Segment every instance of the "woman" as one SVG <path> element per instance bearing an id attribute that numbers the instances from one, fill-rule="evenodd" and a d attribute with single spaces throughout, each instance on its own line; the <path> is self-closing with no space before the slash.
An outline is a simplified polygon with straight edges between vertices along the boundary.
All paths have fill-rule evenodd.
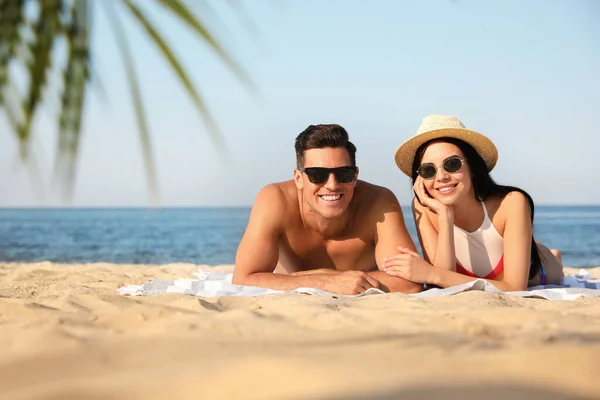
<path id="1" fill-rule="evenodd" d="M 400 248 L 399 253 L 386 259 L 382 268 L 387 273 L 417 282 L 446 287 L 462 284 L 483 277 L 502 291 L 519 291 L 538 284 L 560 284 L 563 277 L 559 251 L 550 250 L 533 239 L 532 232 L 534 204 L 530 196 L 519 188 L 495 184 L 489 173 L 497 163 L 497 149 L 490 139 L 479 133 L 465 128 L 457 117 L 433 115 L 425 118 L 416 136 L 403 143 L 396 152 L 395 159 L 399 168 L 412 179 L 414 192 L 413 213 L 424 258 L 409 250 Z"/>

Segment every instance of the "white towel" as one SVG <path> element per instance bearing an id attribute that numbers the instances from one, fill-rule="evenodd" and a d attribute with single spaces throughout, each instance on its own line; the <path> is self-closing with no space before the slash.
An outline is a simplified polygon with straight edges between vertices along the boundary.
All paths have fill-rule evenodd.
<path id="1" fill-rule="evenodd" d="M 300 288 L 289 291 L 281 291 L 250 286 L 232 284 L 232 273 L 200 271 L 195 274 L 196 279 L 156 280 L 140 285 L 125 286 L 117 289 L 120 295 L 141 296 L 155 295 L 165 293 L 179 293 L 202 297 L 229 296 L 256 296 L 290 292 L 295 292 L 315 295 L 322 294 L 335 295 L 335 294 L 312 288 Z M 532 287 L 525 291 L 511 292 L 502 292 L 490 283 L 482 279 L 478 279 L 468 283 L 443 289 L 431 289 L 409 296 L 418 297 L 427 297 L 448 296 L 471 290 L 476 290 L 502 294 L 510 296 L 541 298 L 551 300 L 574 300 L 581 297 L 600 297 L 600 280 L 591 278 L 587 270 L 581 269 L 576 276 L 566 276 L 561 286 L 549 285 Z M 372 288 L 356 296 L 344 296 L 347 297 L 355 297 L 385 293 L 380 290 Z"/>

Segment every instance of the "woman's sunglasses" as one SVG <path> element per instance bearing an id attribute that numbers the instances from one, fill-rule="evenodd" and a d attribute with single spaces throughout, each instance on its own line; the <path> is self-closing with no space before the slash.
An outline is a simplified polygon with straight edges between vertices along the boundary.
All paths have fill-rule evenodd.
<path id="1" fill-rule="evenodd" d="M 459 171 L 462 167 L 463 163 L 467 159 L 462 159 L 457 156 L 451 156 L 444 160 L 442 165 L 445 171 L 449 173 L 455 173 Z M 417 171 L 418 175 L 425 179 L 431 179 L 436 176 L 438 167 L 431 163 L 425 163 L 421 164 Z"/>
<path id="2" fill-rule="evenodd" d="M 331 173 L 333 173 L 337 182 L 342 183 L 351 183 L 356 175 L 357 167 L 349 166 L 343 166 L 345 167 L 329 168 L 317 167 L 299 168 L 300 171 L 306 173 L 308 178 L 311 183 L 321 185 L 327 182 Z"/>

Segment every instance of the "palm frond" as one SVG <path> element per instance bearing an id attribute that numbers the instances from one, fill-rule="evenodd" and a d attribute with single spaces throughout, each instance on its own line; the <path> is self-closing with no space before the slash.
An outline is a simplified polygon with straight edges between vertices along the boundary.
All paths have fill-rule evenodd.
<path id="1" fill-rule="evenodd" d="M 29 79 L 28 86 L 28 93 L 25 98 L 22 106 L 24 111 L 24 121 L 20 125 L 17 132 L 22 146 L 21 151 L 26 156 L 30 137 L 32 120 L 41 101 L 43 89 L 46 87 L 46 78 L 51 68 L 51 57 L 52 49 L 60 32 L 59 28 L 60 24 L 60 16 L 62 5 L 61 0 L 47 0 L 40 3 L 40 9 L 38 18 L 34 26 L 33 40 L 30 45 L 32 58 L 27 66 Z"/>
<path id="2" fill-rule="evenodd" d="M 90 65 L 90 80 L 91 88 L 96 89 L 96 93 L 97 93 L 101 101 L 106 102 L 108 98 L 108 95 L 104 85 L 103 80 L 99 72 L 94 65 Z"/>
<path id="3" fill-rule="evenodd" d="M 24 4 L 24 0 L 0 0 L 0 42 L 2 45 L 0 47 L 0 107 L 6 109 L 7 116 L 12 127 L 15 135 L 17 134 L 17 127 L 19 123 L 15 114 L 14 105 L 7 105 L 11 99 L 10 94 L 9 66 L 14 57 L 20 42 L 19 30 L 24 20 L 23 14 Z"/>
<path id="4" fill-rule="evenodd" d="M 194 86 L 189 78 L 187 73 L 174 53 L 163 37 L 154 26 L 142 12 L 131 0 L 123 0 L 125 4 L 153 41 L 172 68 L 191 98 L 192 98 L 196 107 L 203 119 L 208 129 L 211 138 L 216 146 L 223 152 L 225 149 L 224 142 L 221 133 L 213 119 L 203 99 Z"/>
<path id="5" fill-rule="evenodd" d="M 8 81 L 8 67 L 20 39 L 18 30 L 23 20 L 23 6 L 24 0 L 0 0 L 0 43 L 3 43 L 0 47 L 0 105 L 3 104 L 3 90 Z"/>
<path id="6" fill-rule="evenodd" d="M 239 0 L 228 0 L 228 2 L 233 10 L 234 9 L 236 14 L 242 25 L 246 30 L 255 40 L 259 41 L 260 37 L 260 31 L 256 22 L 243 4 L 243 2 Z"/>
<path id="7" fill-rule="evenodd" d="M 202 25 L 210 32 L 213 37 L 218 33 L 219 37 L 231 35 L 231 31 L 225 22 L 214 8 L 209 0 L 182 0 L 193 15 L 202 15 Z M 204 22 L 205 21 L 210 21 L 210 27 Z"/>
<path id="8" fill-rule="evenodd" d="M 231 70 L 236 75 L 238 79 L 255 93 L 258 91 L 255 84 L 248 75 L 232 57 L 227 53 L 216 39 L 194 14 L 190 10 L 185 3 L 180 0 L 156 0 L 173 13 L 198 34 L 220 58 Z M 249 19 L 247 14 L 242 19 L 246 21 Z M 239 9 L 243 10 L 242 6 L 237 4 Z"/>
<path id="9" fill-rule="evenodd" d="M 108 12 L 110 21 L 125 65 L 125 69 L 133 100 L 142 148 L 144 159 L 148 189 L 151 203 L 158 204 L 158 183 L 156 178 L 155 167 L 150 131 L 147 122 L 145 110 L 143 105 L 141 92 L 135 70 L 133 57 L 120 20 L 112 5 L 108 6 L 105 2 L 105 8 Z"/>
<path id="10" fill-rule="evenodd" d="M 81 138 L 83 112 L 88 88 L 99 89 L 105 97 L 103 86 L 90 61 L 91 6 L 95 5 L 106 6 L 107 11 L 119 3 L 142 28 L 162 55 L 194 104 L 221 156 L 226 155 L 223 137 L 208 108 L 205 99 L 193 83 L 181 62 L 154 23 L 149 20 L 134 0 L 16 0 L 0 0 L 0 107 L 19 145 L 19 159 L 33 163 L 33 171 L 38 167 L 34 149 L 30 149 L 33 140 L 32 130 L 39 111 L 45 105 L 43 100 L 54 98 L 45 88 L 53 88 L 54 73 L 59 73 L 63 83 L 59 102 L 57 146 L 54 174 L 56 180 L 59 176 L 64 198 L 71 199 Z M 143 105 L 140 85 L 134 68 L 134 58 L 127 42 L 118 13 L 112 10 L 109 20 L 116 35 L 132 95 L 143 153 L 150 197 L 159 195 L 149 127 Z M 256 95 L 259 91 L 246 72 L 216 38 L 213 29 L 209 29 L 204 21 L 191 11 L 185 0 L 154 0 L 154 4 L 165 8 L 202 40 L 236 78 Z M 241 19 L 248 30 L 256 29 L 245 10 L 232 1 L 230 5 L 238 10 Z M 205 0 L 191 0 L 194 5 L 202 4 L 205 8 L 201 14 L 206 19 L 211 15 L 210 6 Z M 65 44 L 66 56 L 58 62 L 52 59 L 58 55 L 65 56 L 63 52 L 56 50 L 59 44 Z M 24 71 L 24 76 L 11 76 L 14 67 Z M 37 181 L 40 173 L 31 179 Z"/>
<path id="11" fill-rule="evenodd" d="M 63 90 L 61 98 L 61 108 L 58 123 L 59 127 L 57 151 L 55 159 L 55 177 L 62 177 L 63 195 L 67 199 L 71 199 L 74 182 L 80 140 L 83 109 L 85 102 L 86 86 L 89 79 L 89 46 L 90 42 L 89 21 L 89 7 L 88 0 L 74 0 L 70 9 L 68 22 L 63 25 L 65 33 L 68 52 L 66 65 L 63 74 Z"/>
<path id="12" fill-rule="evenodd" d="M 5 102 L 1 105 L 4 110 L 10 127 L 15 135 L 17 134 L 19 127 L 22 123 L 23 119 L 23 114 L 21 104 L 22 97 L 19 92 L 13 81 L 8 81 L 3 90 Z M 23 159 L 23 154 L 20 154 L 21 159 Z"/>

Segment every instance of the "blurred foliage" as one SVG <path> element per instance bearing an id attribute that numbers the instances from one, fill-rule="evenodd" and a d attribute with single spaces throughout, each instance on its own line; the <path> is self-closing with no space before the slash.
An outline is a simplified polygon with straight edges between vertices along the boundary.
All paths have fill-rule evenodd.
<path id="1" fill-rule="evenodd" d="M 32 125 L 44 104 L 44 92 L 50 83 L 57 83 L 60 88 L 57 127 L 57 150 L 54 175 L 65 200 L 71 199 L 81 141 L 82 116 L 92 81 L 91 50 L 92 25 L 101 7 L 108 18 L 122 58 L 134 106 L 143 154 L 150 196 L 155 199 L 158 193 L 150 133 L 134 64 L 135 59 L 124 31 L 121 20 L 125 13 L 137 24 L 159 51 L 193 102 L 216 146 L 223 152 L 224 147 L 219 130 L 206 106 L 206 102 L 192 83 L 187 72 L 160 30 L 150 19 L 142 7 L 159 7 L 176 17 L 180 24 L 187 27 L 216 54 L 228 69 L 248 88 L 254 89 L 254 85 L 242 68 L 223 47 L 195 10 L 202 10 L 209 17 L 214 17 L 214 11 L 205 0 L 64 0 L 0 0 L 0 109 L 19 144 L 20 159 L 25 162 L 32 161 Z M 226 4 L 252 29 L 251 19 L 238 1 L 230 0 Z M 26 81 L 25 91 L 17 84 Z M 62 46 L 66 51 L 55 51 Z M 25 79 L 18 80 L 19 72 Z M 49 82 L 57 78 L 61 82 Z"/>

